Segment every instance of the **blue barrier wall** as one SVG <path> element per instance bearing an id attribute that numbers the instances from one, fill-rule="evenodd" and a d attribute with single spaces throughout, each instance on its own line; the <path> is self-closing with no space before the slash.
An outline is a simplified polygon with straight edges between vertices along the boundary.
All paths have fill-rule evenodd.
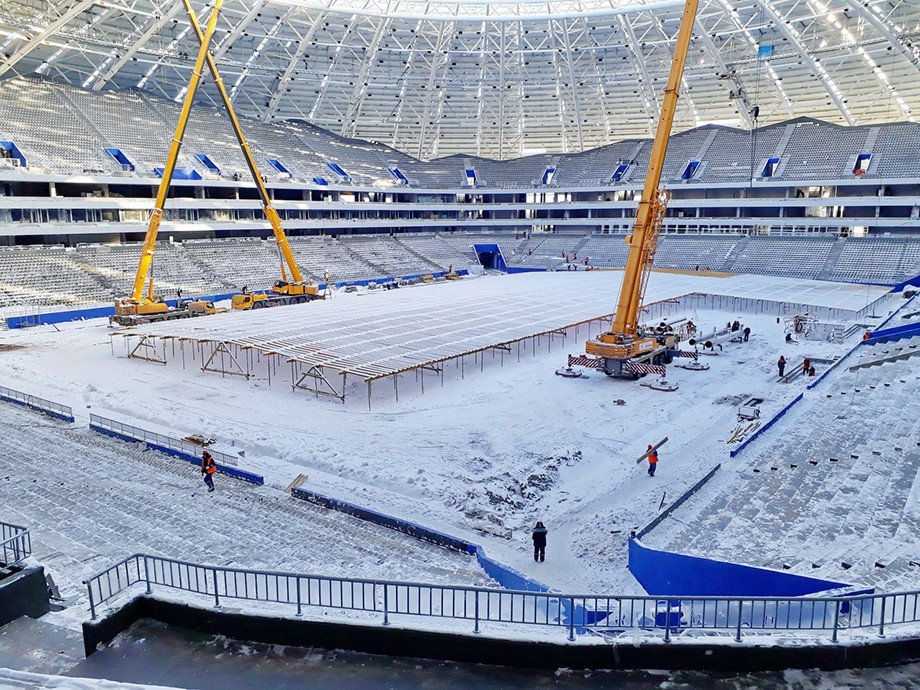
<path id="1" fill-rule="evenodd" d="M 911 278 L 905 281 L 894 286 L 893 289 L 894 292 L 900 292 L 909 287 L 920 287 L 920 275 Z"/>
<path id="2" fill-rule="evenodd" d="M 201 464 L 201 458 L 142 439 L 135 438 L 91 423 L 89 428 L 98 433 L 129 442 L 141 442 L 151 449 L 186 461 L 200 468 Z M 219 473 L 257 485 L 264 485 L 264 477 L 250 472 L 227 465 L 215 464 Z"/>
<path id="3" fill-rule="evenodd" d="M 879 330 L 873 331 L 869 339 L 863 340 L 861 344 L 870 345 L 898 340 L 913 337 L 920 335 L 920 323 L 915 323 Z"/>
<path id="4" fill-rule="evenodd" d="M 292 497 L 347 514 L 439 546 L 475 556 L 479 565 L 487 575 L 504 588 L 519 591 L 552 592 L 548 586 L 527 576 L 522 573 L 487 556 L 483 547 L 466 540 L 399 518 L 392 516 L 345 501 L 329 497 L 314 491 L 296 487 L 291 490 Z M 579 605 L 575 607 L 574 619 L 570 620 L 571 605 L 565 599 L 561 603 L 564 617 L 576 626 L 587 621 L 593 623 L 609 615 L 605 612 L 596 613 Z"/>
<path id="5" fill-rule="evenodd" d="M 533 267 L 505 267 L 505 272 L 509 274 L 531 273 L 534 272 L 545 272 L 548 270 L 545 268 Z"/>
<path id="6" fill-rule="evenodd" d="M 47 325 L 94 318 L 106 318 L 114 315 L 114 306 L 109 306 L 49 312 L 33 315 L 6 318 L 7 327 L 11 329 L 42 325 Z M 341 287 L 351 285 L 366 286 L 371 283 L 380 283 L 394 280 L 393 276 L 353 281 L 344 281 L 333 284 L 337 287 Z M 216 302 L 230 299 L 234 293 L 215 294 L 194 299 Z M 406 279 L 418 278 L 429 275 L 440 278 L 448 274 L 444 272 L 431 272 L 403 277 Z M 459 269 L 454 272 L 462 276 L 469 275 L 469 271 L 465 269 Z M 164 300 L 172 307 L 176 306 L 178 300 Z M 319 284 L 319 290 L 325 289 L 325 284 Z M 188 301 L 189 297 L 183 300 Z"/>
<path id="7" fill-rule="evenodd" d="M 735 457 L 743 451 L 747 446 L 770 428 L 795 405 L 802 400 L 804 394 L 801 393 L 777 413 L 754 433 L 736 448 L 730 451 L 730 457 Z"/>
<path id="8" fill-rule="evenodd" d="M 645 546 L 636 538 L 629 540 L 629 570 L 648 593 L 654 596 L 801 596 L 851 586 L 847 584 L 746 565 L 657 550 Z"/>
<path id="9" fill-rule="evenodd" d="M 332 498 L 311 490 L 296 487 L 291 489 L 291 496 L 318 505 L 354 516 L 359 518 L 409 535 L 437 545 L 471 555 L 476 555 L 477 547 L 465 540 L 382 513 L 375 511 L 341 500 Z"/>
<path id="10" fill-rule="evenodd" d="M 114 306 L 98 307 L 59 311 L 16 317 L 8 317 L 6 320 L 8 328 L 13 329 L 41 325 L 48 325 L 86 319 L 109 317 L 114 315 Z M 195 299 L 215 302 L 232 298 L 232 293 L 226 293 L 217 295 L 203 296 Z M 179 300 L 174 299 L 163 300 L 170 306 L 174 308 Z M 184 303 L 190 300 L 186 297 Z"/>
<path id="11" fill-rule="evenodd" d="M 638 531 L 637 536 L 641 537 L 647 534 L 702 488 L 721 468 L 721 462 L 714 467 L 714 468 L 670 505 L 642 529 Z"/>

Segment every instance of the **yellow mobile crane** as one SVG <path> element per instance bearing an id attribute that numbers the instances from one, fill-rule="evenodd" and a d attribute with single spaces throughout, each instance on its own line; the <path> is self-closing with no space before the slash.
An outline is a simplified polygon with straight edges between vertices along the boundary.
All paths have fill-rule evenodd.
<path id="1" fill-rule="evenodd" d="M 161 297 L 154 294 L 154 284 L 150 273 L 159 227 L 161 223 L 168 191 L 175 168 L 195 94 L 200 82 L 201 74 L 220 11 L 222 0 L 215 0 L 214 8 L 208 22 L 180 113 L 178 122 L 159 186 L 154 209 L 150 217 L 141 256 L 130 297 L 115 300 L 115 315 L 112 320 L 122 325 L 126 325 L 215 313 L 214 305 L 208 302 L 189 302 L 184 305 L 180 303 L 176 308 L 170 308 Z M 192 20 L 191 7 L 186 6 Z M 148 289 L 145 297 L 145 284 Z"/>
<path id="2" fill-rule="evenodd" d="M 261 174 L 257 166 L 215 62 L 209 52 L 205 58 L 227 111 L 240 147 L 253 180 L 257 188 L 264 214 L 271 225 L 280 256 L 281 280 L 276 281 L 269 292 L 243 293 L 233 295 L 231 302 L 233 309 L 247 309 L 284 304 L 305 302 L 315 299 L 324 299 L 318 288 L 310 279 L 305 282 L 282 225 L 280 218 L 270 199 Z M 183 0 L 194 31 L 203 47 L 207 39 L 188 0 Z"/>
<path id="3" fill-rule="evenodd" d="M 670 361 L 671 352 L 677 347 L 677 339 L 673 334 L 645 330 L 639 326 L 640 311 L 670 193 L 658 188 L 676 107 L 679 88 L 687 56 L 699 0 L 687 0 L 684 8 L 667 85 L 643 191 L 632 233 L 626 240 L 630 247 L 617 307 L 611 330 L 586 343 L 586 353 L 603 359 L 603 371 L 611 377 L 636 379 L 641 371 L 640 364 L 660 364 Z"/>
<path id="4" fill-rule="evenodd" d="M 284 231 L 277 211 L 273 206 L 262 178 L 209 48 L 222 1 L 216 0 L 206 30 L 202 30 L 189 0 L 182 0 L 191 24 L 201 44 L 161 181 L 154 210 L 150 219 L 131 298 L 116 300 L 116 320 L 124 325 L 135 323 L 216 313 L 217 309 L 209 302 L 189 302 L 170 309 L 160 297 L 154 295 L 150 270 L 167 193 L 178 158 L 194 96 L 200 81 L 203 65 L 207 62 L 230 118 L 234 131 L 259 195 L 263 211 L 272 228 L 280 255 L 281 280 L 276 282 L 270 292 L 244 293 L 233 296 L 231 301 L 234 308 L 241 309 L 321 299 L 318 287 L 311 281 L 304 281 Z M 144 297 L 144 285 L 148 283 L 148 295 Z M 292 278 L 289 282 L 285 264 Z"/>

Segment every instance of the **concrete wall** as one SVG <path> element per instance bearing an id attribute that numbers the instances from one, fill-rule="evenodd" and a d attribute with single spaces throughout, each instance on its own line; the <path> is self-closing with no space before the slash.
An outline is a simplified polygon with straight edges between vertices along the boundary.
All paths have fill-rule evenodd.
<path id="1" fill-rule="evenodd" d="M 0 581 L 0 627 L 22 616 L 28 616 L 32 618 L 39 618 L 50 610 L 49 599 L 43 566 L 28 567 Z"/>
<path id="2" fill-rule="evenodd" d="M 237 613 L 159 600 L 143 594 L 108 617 L 83 623 L 84 643 L 87 656 L 142 617 L 210 635 L 224 635 L 234 639 L 273 644 L 339 649 L 392 656 L 553 670 L 561 668 L 584 669 L 676 669 L 745 672 L 799 668 L 837 669 L 882 666 L 920 658 L 920 638 L 879 640 L 866 644 L 741 645 L 727 641 L 681 640 L 679 644 L 666 644 L 661 641 L 643 642 L 631 638 L 628 644 L 608 644 L 595 637 L 589 642 L 566 643 L 564 627 L 558 630 L 559 640 L 535 641 L 490 637 L 487 630 L 481 635 L 424 631 L 370 624 L 344 624 Z"/>

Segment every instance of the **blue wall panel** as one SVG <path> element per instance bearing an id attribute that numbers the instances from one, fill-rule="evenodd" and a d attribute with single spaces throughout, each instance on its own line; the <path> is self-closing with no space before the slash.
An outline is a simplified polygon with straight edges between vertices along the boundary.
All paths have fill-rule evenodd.
<path id="1" fill-rule="evenodd" d="M 654 596 L 802 596 L 839 588 L 851 587 L 846 583 L 831 581 L 746 565 L 657 550 L 645 546 L 637 539 L 629 539 L 629 570 L 648 593 Z"/>

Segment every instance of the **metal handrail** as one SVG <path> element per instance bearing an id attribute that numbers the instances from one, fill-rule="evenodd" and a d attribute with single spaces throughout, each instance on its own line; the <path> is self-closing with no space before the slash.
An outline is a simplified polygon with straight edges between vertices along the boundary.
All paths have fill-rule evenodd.
<path id="1" fill-rule="evenodd" d="M 29 529 L 22 526 L 0 522 L 0 563 L 5 567 L 16 565 L 31 555 L 31 534 Z"/>
<path id="2" fill-rule="evenodd" d="M 204 447 L 193 443 L 147 430 L 94 414 L 90 414 L 90 425 L 105 429 L 136 440 L 153 444 L 157 446 L 178 452 L 190 458 L 199 458 Z M 239 464 L 236 458 L 226 453 L 215 450 L 208 450 L 218 464 L 235 467 Z"/>
<path id="3" fill-rule="evenodd" d="M 136 584 L 143 582 L 149 595 L 157 585 L 209 597 L 218 608 L 223 599 L 238 599 L 291 606 L 299 617 L 306 606 L 353 610 L 382 615 L 385 626 L 395 614 L 473 621 L 477 633 L 485 622 L 530 626 L 550 626 L 567 630 L 569 639 L 574 641 L 576 631 L 616 632 L 643 631 L 663 635 L 665 641 L 680 633 L 728 634 L 740 642 L 744 633 L 802 632 L 828 634 L 834 643 L 843 631 L 876 628 L 881 635 L 888 626 L 920 622 L 920 590 L 887 594 L 865 594 L 834 597 L 750 597 L 646 596 L 549 593 L 304 574 L 213 566 L 136 553 L 85 580 L 92 619 L 96 618 L 98 607 Z"/>
<path id="4" fill-rule="evenodd" d="M 0 386 L 0 397 L 32 407 L 36 409 L 48 411 L 64 417 L 73 418 L 73 411 L 71 407 L 13 389 L 4 386 Z"/>

